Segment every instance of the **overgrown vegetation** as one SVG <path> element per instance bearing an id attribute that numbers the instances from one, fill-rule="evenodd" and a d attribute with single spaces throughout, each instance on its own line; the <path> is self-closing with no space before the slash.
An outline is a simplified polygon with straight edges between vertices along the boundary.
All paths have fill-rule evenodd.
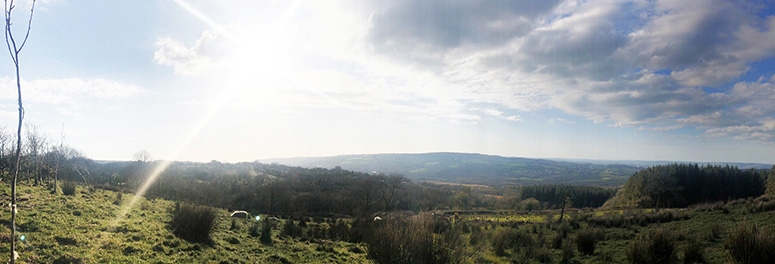
<path id="1" fill-rule="evenodd" d="M 210 243 L 210 236 L 216 223 L 217 215 L 214 209 L 206 206 L 197 205 L 186 203 L 176 203 L 175 208 L 172 214 L 172 219 L 170 223 L 170 227 L 175 235 L 183 239 L 193 242 L 206 243 Z"/>
<path id="2" fill-rule="evenodd" d="M 74 182 L 68 181 L 66 181 L 62 183 L 62 187 L 61 187 L 63 195 L 74 195 L 76 191 L 76 185 Z"/>
<path id="3" fill-rule="evenodd" d="M 673 263 L 677 261 L 677 255 L 675 242 L 676 240 L 676 235 L 669 231 L 661 229 L 656 229 L 635 240 L 631 243 L 627 252 L 627 256 L 629 261 L 634 264 L 662 264 Z"/>
<path id="4" fill-rule="evenodd" d="M 724 247 L 730 251 L 731 259 L 734 263 L 746 264 L 759 263 L 771 263 L 775 262 L 775 233 L 771 232 L 774 230 L 761 229 L 754 225 L 746 223 L 742 223 L 735 228 L 729 231 L 727 240 Z"/>
<path id="5" fill-rule="evenodd" d="M 365 240 L 368 247 L 368 256 L 378 263 L 455 263 L 459 261 L 459 256 L 455 255 L 456 247 L 462 247 L 462 241 L 457 239 L 458 233 L 449 229 L 434 229 L 434 218 L 427 213 L 409 218 L 394 216 L 372 224 L 371 231 Z"/>
<path id="6" fill-rule="evenodd" d="M 585 229 L 580 231 L 579 231 L 576 237 L 576 243 L 578 251 L 584 254 L 593 255 L 595 251 L 597 242 L 604 239 L 605 234 L 601 230 L 595 229 Z"/>

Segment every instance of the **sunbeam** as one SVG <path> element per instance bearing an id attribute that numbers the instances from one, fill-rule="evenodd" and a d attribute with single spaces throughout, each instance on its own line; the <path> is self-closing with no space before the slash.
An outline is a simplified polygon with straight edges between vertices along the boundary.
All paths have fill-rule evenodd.
<path id="1" fill-rule="evenodd" d="M 111 227 L 114 227 L 124 220 L 126 216 L 139 201 L 158 178 L 185 149 L 222 108 L 240 86 L 241 85 L 228 85 L 226 89 L 222 92 L 221 96 L 201 118 L 194 128 L 190 132 L 168 156 L 170 159 L 159 162 L 150 173 L 132 198 L 121 206 L 116 217 L 111 223 Z M 180 0 L 172 0 L 186 11 L 195 17 L 199 19 L 237 45 L 243 45 L 245 44 L 229 32 L 225 30 L 209 17 L 184 1 Z M 293 1 L 283 14 L 272 32 L 273 36 L 279 34 L 299 5 L 299 1 Z"/>

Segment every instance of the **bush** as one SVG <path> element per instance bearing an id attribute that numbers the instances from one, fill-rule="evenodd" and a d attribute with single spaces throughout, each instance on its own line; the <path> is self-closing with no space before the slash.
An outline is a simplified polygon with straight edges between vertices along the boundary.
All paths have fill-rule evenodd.
<path id="1" fill-rule="evenodd" d="M 271 232 L 274 227 L 274 222 L 271 220 L 267 220 L 262 223 L 260 242 L 266 245 L 269 245 L 273 243 L 272 237 L 271 236 Z"/>
<path id="2" fill-rule="evenodd" d="M 302 228 L 295 224 L 295 222 L 291 219 L 287 219 L 283 225 L 281 232 L 282 237 L 283 236 L 290 237 L 301 237 L 302 232 Z"/>
<path id="3" fill-rule="evenodd" d="M 567 240 L 563 243 L 562 250 L 562 258 L 560 263 L 571 263 L 572 260 L 574 256 L 574 250 L 571 242 Z"/>
<path id="4" fill-rule="evenodd" d="M 113 203 L 115 205 L 120 205 L 123 200 L 122 195 L 123 192 L 122 191 L 118 191 L 117 194 L 116 198 Z"/>
<path id="5" fill-rule="evenodd" d="M 471 225 L 471 234 L 468 238 L 468 243 L 472 246 L 476 246 L 488 239 L 487 238 L 482 228 L 477 225 L 473 225 L 472 227 Z"/>
<path id="6" fill-rule="evenodd" d="M 332 240 L 336 240 L 343 241 L 347 239 L 349 235 L 350 229 L 347 223 L 346 222 L 341 220 L 337 220 L 329 229 L 329 238 Z"/>
<path id="7" fill-rule="evenodd" d="M 192 242 L 210 242 L 210 235 L 216 223 L 217 214 L 215 210 L 209 207 L 205 206 L 190 204 L 184 204 L 176 203 L 176 208 L 173 212 L 172 220 L 170 226 L 174 234 L 183 239 Z"/>
<path id="8" fill-rule="evenodd" d="M 736 228 L 729 231 L 727 240 L 724 247 L 729 251 L 731 259 L 734 263 L 739 263 L 743 264 L 752 263 L 773 263 L 775 260 L 775 236 L 768 230 L 759 231 L 757 227 L 743 223 Z"/>
<path id="9" fill-rule="evenodd" d="M 76 184 L 72 182 L 68 181 L 64 181 L 62 187 L 62 193 L 65 195 L 74 195 L 76 192 Z"/>
<path id="10" fill-rule="evenodd" d="M 453 245 L 452 242 L 459 243 L 460 239 L 451 239 L 447 236 L 453 235 L 453 231 L 437 235 L 433 231 L 432 217 L 428 214 L 415 217 L 408 218 L 384 217 L 382 223 L 375 228 L 365 240 L 368 247 L 368 257 L 378 263 L 457 263 L 459 258 L 453 250 L 463 247 L 462 243 Z M 356 229 L 355 223 L 352 229 Z"/>
<path id="11" fill-rule="evenodd" d="M 576 237 L 576 243 L 578 251 L 584 254 L 589 255 L 593 255 L 597 244 L 598 240 L 602 240 L 604 235 L 600 230 L 594 229 L 587 229 L 579 231 Z"/>
<path id="12" fill-rule="evenodd" d="M 631 243 L 627 253 L 628 260 L 634 264 L 651 264 L 674 263 L 676 259 L 675 244 L 677 236 L 671 232 L 659 229 L 650 232 L 644 237 L 637 239 Z"/>
<path id="13" fill-rule="evenodd" d="M 231 222 L 230 230 L 237 230 L 239 229 L 239 225 L 237 221 L 238 220 L 233 218 Z"/>
<path id="14" fill-rule="evenodd" d="M 515 251 L 518 249 L 523 249 L 527 255 L 531 255 L 532 251 L 535 247 L 536 242 L 532 236 L 528 233 L 515 229 L 508 228 L 500 232 L 495 235 L 492 241 L 493 250 L 497 255 L 502 256 L 506 255 L 505 249 L 514 249 Z"/>
<path id="15" fill-rule="evenodd" d="M 553 257 L 551 252 L 549 249 L 541 247 L 535 254 L 535 259 L 539 261 L 541 263 L 549 263 L 553 261 Z"/>
<path id="16" fill-rule="evenodd" d="M 259 237 L 260 235 L 260 231 L 259 224 L 260 226 L 259 222 L 254 222 L 254 223 L 249 229 L 249 234 L 253 237 Z"/>
<path id="17" fill-rule="evenodd" d="M 697 240 L 691 240 L 686 246 L 683 253 L 683 263 L 687 264 L 700 263 L 707 263 L 704 254 L 704 250 L 703 246 L 701 242 Z"/>

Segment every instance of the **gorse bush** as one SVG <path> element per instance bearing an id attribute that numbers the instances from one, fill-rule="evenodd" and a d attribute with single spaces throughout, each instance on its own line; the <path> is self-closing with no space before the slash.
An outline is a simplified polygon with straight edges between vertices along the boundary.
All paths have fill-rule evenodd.
<path id="1" fill-rule="evenodd" d="M 771 263 L 775 262 L 775 235 L 768 230 L 761 230 L 755 226 L 744 223 L 729 231 L 727 239 L 724 247 L 729 251 L 732 262 L 741 264 L 756 263 Z"/>
<path id="2" fill-rule="evenodd" d="M 74 195 L 76 191 L 76 184 L 72 182 L 68 181 L 64 181 L 61 190 L 62 188 L 62 193 L 65 195 Z"/>
<path id="3" fill-rule="evenodd" d="M 677 236 L 671 232 L 660 229 L 653 230 L 647 234 L 631 242 L 630 246 L 627 252 L 627 257 L 631 264 L 657 264 L 674 263 L 676 260 L 676 256 L 675 243 Z"/>
<path id="4" fill-rule="evenodd" d="M 185 204 L 176 203 L 176 208 L 173 212 L 172 220 L 170 226 L 174 234 L 183 239 L 193 242 L 210 242 L 210 235 L 216 224 L 217 212 L 210 207 L 184 203 Z"/>

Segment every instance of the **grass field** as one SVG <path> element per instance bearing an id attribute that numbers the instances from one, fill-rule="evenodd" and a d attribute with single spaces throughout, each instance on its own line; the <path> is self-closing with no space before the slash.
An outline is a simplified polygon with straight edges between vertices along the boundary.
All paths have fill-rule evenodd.
<path id="1" fill-rule="evenodd" d="M 256 263 L 371 263 L 367 256 L 370 247 L 364 243 L 353 243 L 326 239 L 292 238 L 279 234 L 284 220 L 280 220 L 272 235 L 274 243 L 270 245 L 263 244 L 248 231 L 255 221 L 239 219 L 234 227 L 226 209 L 217 209 L 218 219 L 209 243 L 192 243 L 175 236 L 168 227 L 175 202 L 159 199 L 141 200 L 122 222 L 114 221 L 119 209 L 116 192 L 79 186 L 74 195 L 51 194 L 49 189 L 42 187 L 19 186 L 19 213 L 17 223 L 17 239 L 22 235 L 26 238 L 17 245 L 21 263 Z M 456 261 L 467 263 L 558 263 L 570 249 L 572 263 L 629 263 L 627 252 L 634 241 L 657 229 L 666 230 L 675 236 L 675 262 L 682 261 L 683 253 L 691 245 L 699 245 L 699 251 L 707 263 L 729 263 L 731 254 L 725 247 L 728 231 L 743 223 L 775 231 L 775 211 L 757 209 L 755 200 L 749 199 L 693 209 L 625 209 L 569 210 L 560 224 L 559 212 L 554 210 L 526 212 L 506 211 L 461 213 L 456 221 L 454 216 L 436 217 L 434 221 L 444 224 L 443 229 L 434 224 L 437 239 L 453 232 L 455 240 L 446 244 L 458 257 Z M 4 257 L 9 255 L 10 229 L 10 213 L 5 209 L 0 216 L 0 239 L 3 243 L 0 252 Z M 597 232 L 594 249 L 591 253 L 582 253 L 576 243 L 584 232 Z M 495 250 L 504 234 L 518 232 L 531 243 L 524 244 L 507 244 L 501 252 Z M 3 184 L 0 196 L 4 201 L 10 200 L 9 187 Z M 324 221 L 320 224 L 310 222 L 309 227 L 326 229 L 329 225 Z M 132 195 L 124 193 L 122 202 L 126 202 Z"/>
<path id="2" fill-rule="evenodd" d="M 265 245 L 259 242 L 259 238 L 251 236 L 248 231 L 252 220 L 241 220 L 236 230 L 231 230 L 231 219 L 227 210 L 218 210 L 220 216 L 212 236 L 212 243 L 206 244 L 191 243 L 174 236 L 167 226 L 174 202 L 158 199 L 148 200 L 142 199 L 122 223 L 112 226 L 119 208 L 115 203 L 117 192 L 95 189 L 89 191 L 85 186 L 78 186 L 75 196 L 52 195 L 49 189 L 19 185 L 18 191 L 19 207 L 17 219 L 17 237 L 24 234 L 25 240 L 20 242 L 17 247 L 21 263 L 243 263 L 362 263 L 367 262 L 364 245 L 344 242 L 320 241 L 304 242 L 294 239 L 280 237 L 278 228 L 273 231 L 274 245 Z M 5 209 L 0 217 L 2 245 L 0 253 L 3 257 L 9 256 L 10 240 L 10 213 Z M 0 198 L 4 201 L 10 201 L 10 187 L 3 183 Z M 123 194 L 125 203 L 132 194 Z"/>

